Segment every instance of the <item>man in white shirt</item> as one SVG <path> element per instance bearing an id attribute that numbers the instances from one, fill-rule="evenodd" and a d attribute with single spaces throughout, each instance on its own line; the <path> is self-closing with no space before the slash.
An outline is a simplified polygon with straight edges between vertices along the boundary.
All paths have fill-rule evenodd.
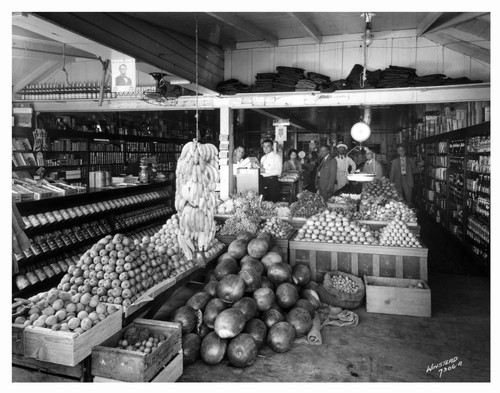
<path id="1" fill-rule="evenodd" d="M 380 178 L 383 176 L 383 172 L 381 164 L 375 159 L 375 155 L 373 151 L 367 149 L 366 152 L 366 157 L 367 159 L 361 171 L 361 173 L 371 174 L 375 174 L 375 178 Z"/>
<path id="2" fill-rule="evenodd" d="M 282 159 L 280 155 L 273 152 L 273 143 L 270 139 L 266 139 L 262 143 L 264 154 L 260 161 L 261 165 L 260 172 L 260 177 L 261 181 L 260 192 L 265 200 L 275 202 L 279 202 L 280 192 L 280 184 L 278 179 L 282 172 Z"/>
<path id="3" fill-rule="evenodd" d="M 336 158 L 337 164 L 337 177 L 336 175 L 337 183 L 335 186 L 335 191 L 336 191 L 342 188 L 348 183 L 347 174 L 350 173 L 354 173 L 356 169 L 356 165 L 354 161 L 349 157 L 346 154 L 347 149 L 347 145 L 341 143 L 337 145 L 337 149 L 339 154 Z"/>

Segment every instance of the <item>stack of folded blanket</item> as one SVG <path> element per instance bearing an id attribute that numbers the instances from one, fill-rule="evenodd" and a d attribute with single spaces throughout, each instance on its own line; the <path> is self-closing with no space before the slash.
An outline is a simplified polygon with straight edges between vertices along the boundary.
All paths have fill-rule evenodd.
<path id="1" fill-rule="evenodd" d="M 340 80 L 332 81 L 327 84 L 323 85 L 320 87 L 320 91 L 323 92 L 327 93 L 329 92 L 333 92 L 337 90 L 346 90 L 350 89 L 350 86 L 346 79 L 342 79 Z"/>
<path id="2" fill-rule="evenodd" d="M 276 67 L 278 74 L 278 78 L 274 82 L 273 87 L 273 91 L 281 92 L 290 91 L 295 91 L 295 87 L 299 80 L 304 79 L 304 69 L 292 67 L 280 66 Z"/>
<path id="3" fill-rule="evenodd" d="M 366 79 L 367 80 L 363 81 L 363 66 L 356 64 L 353 68 L 350 73 L 346 79 L 349 84 L 351 89 L 359 89 L 364 88 L 368 89 L 377 87 L 382 74 L 382 70 L 370 71 L 367 70 L 366 75 Z"/>
<path id="4" fill-rule="evenodd" d="M 317 84 L 313 81 L 309 79 L 300 79 L 295 86 L 295 91 L 300 92 L 302 92 L 315 91 L 317 87 Z"/>
<path id="5" fill-rule="evenodd" d="M 274 73 L 258 73 L 256 76 L 256 82 L 252 89 L 252 92 L 269 92 L 273 91 L 273 88 L 274 82 L 278 76 L 278 74 Z"/>
<path id="6" fill-rule="evenodd" d="M 382 72 L 382 76 L 378 82 L 378 87 L 381 88 L 407 87 L 411 86 L 411 81 L 418 76 L 416 74 L 416 69 L 407 67 L 391 66 Z"/>
<path id="7" fill-rule="evenodd" d="M 218 92 L 224 95 L 233 95 L 239 93 L 249 92 L 251 88 L 247 85 L 240 82 L 239 80 L 235 79 L 230 79 L 225 81 L 218 84 L 216 88 Z"/>

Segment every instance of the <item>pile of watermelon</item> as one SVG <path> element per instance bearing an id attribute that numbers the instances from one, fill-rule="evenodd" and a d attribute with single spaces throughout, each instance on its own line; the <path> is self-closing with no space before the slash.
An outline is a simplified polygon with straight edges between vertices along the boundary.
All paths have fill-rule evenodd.
<path id="1" fill-rule="evenodd" d="M 199 358 L 209 365 L 219 364 L 226 358 L 234 367 L 246 367 L 252 365 L 256 359 L 259 348 L 266 344 L 275 352 L 282 353 L 290 350 L 296 338 L 304 336 L 310 331 L 315 311 L 320 307 L 320 300 L 314 289 L 315 283 L 310 282 L 311 272 L 305 265 L 297 265 L 292 269 L 288 263 L 284 262 L 280 249 L 274 246 L 274 240 L 270 234 L 263 232 L 256 237 L 248 232 L 241 232 L 229 246 L 228 251 L 219 258 L 215 269 L 207 273 L 206 284 L 202 291 L 195 293 L 184 306 L 180 307 L 173 313 L 172 321 L 181 323 L 183 336 L 182 340 L 184 360 L 185 365 L 192 364 Z"/>

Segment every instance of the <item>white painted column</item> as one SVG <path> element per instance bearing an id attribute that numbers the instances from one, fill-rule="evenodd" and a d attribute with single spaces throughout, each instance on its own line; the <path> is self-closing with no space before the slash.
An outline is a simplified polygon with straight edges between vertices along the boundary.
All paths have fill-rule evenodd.
<path id="1" fill-rule="evenodd" d="M 228 107 L 222 107 L 220 110 L 220 142 L 219 149 L 220 171 L 220 198 L 224 201 L 228 199 L 233 189 L 233 177 L 232 157 L 234 146 L 233 119 L 232 112 L 234 112 Z"/>

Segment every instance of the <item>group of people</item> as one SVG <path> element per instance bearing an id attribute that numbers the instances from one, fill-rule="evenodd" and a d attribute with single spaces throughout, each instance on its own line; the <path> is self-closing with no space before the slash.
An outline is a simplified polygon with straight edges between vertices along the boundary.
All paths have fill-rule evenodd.
<path id="1" fill-rule="evenodd" d="M 341 143 L 336 146 L 339 155 L 334 156 L 329 146 L 325 145 L 320 146 L 318 153 L 318 159 L 315 163 L 310 159 L 307 164 L 312 168 L 313 180 L 310 185 L 320 195 L 326 200 L 332 197 L 334 193 L 348 184 L 347 174 L 358 171 L 362 173 L 374 174 L 376 178 L 380 178 L 384 175 L 382 165 L 376 160 L 374 152 L 366 149 L 366 160 L 361 168 L 357 168 L 356 164 L 353 159 L 346 154 L 347 148 L 346 144 Z M 288 153 L 288 159 L 283 163 L 281 156 L 273 151 L 273 140 L 267 139 L 262 142 L 263 155 L 260 161 L 260 189 L 264 199 L 275 202 L 279 201 L 280 195 L 280 188 L 279 177 L 287 173 L 298 173 L 301 177 L 304 172 L 302 163 L 298 156 L 297 150 L 291 149 Z M 390 181 L 394 183 L 408 203 L 411 203 L 414 181 L 413 176 L 417 171 L 414 161 L 406 155 L 404 147 L 399 145 L 397 149 L 398 157 L 392 160 L 389 175 Z M 245 151 L 242 146 L 237 146 L 233 160 L 236 169 L 243 160 Z"/>

